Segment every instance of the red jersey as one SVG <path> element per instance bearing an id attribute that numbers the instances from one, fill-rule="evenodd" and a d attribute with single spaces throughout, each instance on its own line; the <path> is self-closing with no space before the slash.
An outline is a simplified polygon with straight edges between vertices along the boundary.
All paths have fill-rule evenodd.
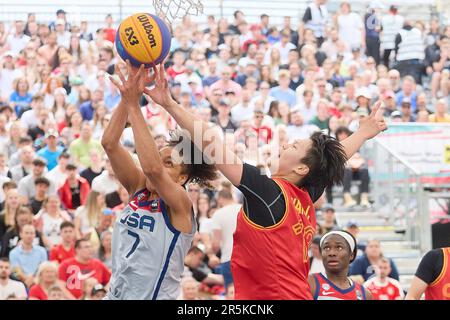
<path id="1" fill-rule="evenodd" d="M 82 295 L 83 281 L 89 278 L 95 278 L 103 285 L 107 285 L 110 279 L 111 275 L 110 271 L 100 260 L 96 259 L 91 259 L 88 264 L 82 264 L 78 262 L 74 257 L 70 259 L 66 260 L 60 265 L 59 270 L 59 278 L 65 282 L 67 288 L 78 300 Z"/>
<path id="2" fill-rule="evenodd" d="M 166 72 L 169 76 L 172 80 L 173 79 L 177 76 L 186 72 L 186 69 L 184 67 L 180 70 L 182 71 L 176 71 L 172 66 L 168 68 Z"/>
<path id="3" fill-rule="evenodd" d="M 263 142 L 265 144 L 269 144 L 272 138 L 272 131 L 270 127 L 266 126 L 262 126 L 259 128 L 253 127 L 253 129 L 256 133 L 258 137 L 258 140 Z"/>
<path id="4" fill-rule="evenodd" d="M 49 256 L 49 260 L 53 261 L 57 261 L 60 265 L 64 260 L 75 257 L 75 252 L 74 245 L 72 245 L 70 249 L 67 251 L 62 244 L 58 244 L 60 245 L 53 246 L 51 249 Z"/>
<path id="5" fill-rule="evenodd" d="M 316 286 L 314 296 L 314 300 L 366 300 L 365 289 L 359 284 L 353 281 L 349 277 L 348 279 L 351 284 L 349 288 L 345 289 L 341 289 L 336 286 L 323 275 L 320 273 L 316 274 L 313 274 Z"/>
<path id="6" fill-rule="evenodd" d="M 428 286 L 425 292 L 425 300 L 450 300 L 450 269 L 449 265 L 450 261 L 450 247 L 447 248 L 442 248 L 443 252 L 443 266 L 440 274 L 436 280 Z"/>
<path id="7" fill-rule="evenodd" d="M 364 287 L 370 291 L 372 295 L 374 300 L 396 300 L 404 298 L 404 294 L 399 282 L 396 280 L 388 277 L 386 280 L 386 283 L 381 283 L 377 277 L 373 277 L 364 282 Z"/>
<path id="8" fill-rule="evenodd" d="M 281 187 L 286 206 L 286 210 L 282 220 L 272 227 L 262 227 L 252 222 L 244 212 L 242 207 L 238 215 L 236 230 L 234 234 L 234 241 L 231 265 L 235 287 L 235 297 L 239 300 L 313 300 L 307 280 L 309 271 L 308 249 L 314 235 L 316 226 L 316 219 L 313 204 L 307 190 L 298 187 L 282 179 L 272 179 Z"/>
<path id="9" fill-rule="evenodd" d="M 115 42 L 116 30 L 117 29 L 109 28 L 104 28 L 103 31 L 105 35 L 105 39 L 113 43 Z"/>

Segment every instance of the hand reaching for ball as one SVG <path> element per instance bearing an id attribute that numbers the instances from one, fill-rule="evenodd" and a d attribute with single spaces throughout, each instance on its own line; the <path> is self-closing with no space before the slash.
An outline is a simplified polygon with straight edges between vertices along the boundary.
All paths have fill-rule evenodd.
<path id="1" fill-rule="evenodd" d="M 126 102 L 127 105 L 134 106 L 139 105 L 139 101 L 146 87 L 155 81 L 156 73 L 150 75 L 149 69 L 145 69 L 143 64 L 138 68 L 132 66 L 130 62 L 127 59 L 126 63 L 127 71 L 127 79 L 123 74 L 117 64 L 115 68 L 115 71 L 119 78 L 120 82 L 116 79 L 114 77 L 110 77 L 110 79 L 115 86 L 119 89 L 121 96 L 122 101 Z"/>

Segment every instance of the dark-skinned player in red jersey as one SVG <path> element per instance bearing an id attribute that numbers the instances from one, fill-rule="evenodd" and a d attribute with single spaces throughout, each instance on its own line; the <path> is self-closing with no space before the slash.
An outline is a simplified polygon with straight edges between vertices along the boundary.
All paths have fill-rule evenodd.
<path id="1" fill-rule="evenodd" d="M 287 300 L 291 299 L 312 300 L 312 295 L 309 289 L 308 280 L 309 267 L 308 248 L 315 233 L 316 221 L 313 203 L 319 199 L 325 188 L 342 182 L 345 164 L 350 157 L 369 139 L 373 138 L 386 128 L 379 102 L 374 105 L 370 116 L 360 120 L 359 130 L 341 142 L 319 132 L 313 134 L 310 138 L 297 140 L 280 148 L 279 158 L 272 159 L 271 178 L 264 175 L 255 167 L 242 162 L 238 157 L 223 141 L 219 132 L 210 129 L 209 125 L 184 108 L 172 99 L 163 66 L 159 65 L 153 69 L 157 73 L 155 89 L 144 91 L 154 102 L 165 108 L 182 128 L 187 130 L 196 145 L 208 159 L 212 160 L 219 171 L 244 194 L 244 203 L 238 216 L 231 265 L 235 286 L 235 299 L 272 300 Z"/>
<path id="2" fill-rule="evenodd" d="M 322 237 L 320 243 L 320 249 L 325 269 L 325 274 L 320 273 L 314 274 L 309 276 L 308 281 L 310 285 L 311 294 L 315 300 L 372 300 L 372 296 L 370 292 L 361 285 L 355 282 L 348 277 L 349 267 L 350 263 L 355 259 L 357 252 L 356 240 L 350 233 L 343 231 L 331 231 Z"/>

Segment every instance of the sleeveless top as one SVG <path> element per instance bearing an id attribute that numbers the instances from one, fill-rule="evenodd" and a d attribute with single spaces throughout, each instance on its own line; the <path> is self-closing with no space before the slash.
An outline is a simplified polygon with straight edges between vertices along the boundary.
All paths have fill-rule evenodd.
<path id="1" fill-rule="evenodd" d="M 150 193 L 147 189 L 136 192 L 115 222 L 112 241 L 112 274 L 109 291 L 105 299 L 118 300 L 161 300 L 176 299 L 179 295 L 181 276 L 184 269 L 184 259 L 191 245 L 197 227 L 192 213 L 192 229 L 189 234 L 183 233 L 175 229 L 172 225 L 165 204 L 162 199 L 148 200 Z"/>

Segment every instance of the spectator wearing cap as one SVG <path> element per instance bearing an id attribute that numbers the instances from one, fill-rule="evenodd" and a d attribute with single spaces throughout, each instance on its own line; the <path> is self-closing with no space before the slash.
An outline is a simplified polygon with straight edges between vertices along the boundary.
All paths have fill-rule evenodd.
<path id="1" fill-rule="evenodd" d="M 323 264 L 322 256 L 320 252 L 320 242 L 321 236 L 315 236 L 312 241 L 310 247 L 309 251 L 310 253 L 310 260 L 309 258 L 310 265 L 310 269 L 309 274 L 321 273 L 325 273 L 325 268 Z"/>
<path id="2" fill-rule="evenodd" d="M 390 58 L 391 54 L 395 49 L 395 37 L 403 27 L 404 21 L 404 17 L 398 14 L 398 7 L 395 5 L 391 5 L 389 11 L 386 15 L 382 16 L 381 21 L 382 32 L 381 37 L 381 46 L 383 49 L 383 62 L 385 66 L 389 68 L 390 64 Z"/>
<path id="3" fill-rule="evenodd" d="M 386 117 L 390 117 L 391 113 L 397 110 L 395 95 L 394 91 L 390 90 L 389 90 L 385 92 L 381 97 L 384 103 L 385 108 L 384 109 L 384 116 Z"/>
<path id="4" fill-rule="evenodd" d="M 422 32 L 417 28 L 413 27 L 411 21 L 405 20 L 403 26 L 403 27 L 398 33 L 395 38 L 395 50 L 396 54 L 395 59 L 396 63 L 395 67 L 400 73 L 402 77 L 409 75 L 413 76 L 417 84 L 422 84 L 422 70 L 424 66 L 422 62 L 425 57 L 425 50 Z"/>
<path id="5" fill-rule="evenodd" d="M 415 117 L 412 112 L 411 109 L 412 104 L 410 99 L 408 98 L 404 98 L 402 101 L 401 106 L 402 122 L 415 122 Z"/>
<path id="6" fill-rule="evenodd" d="M 100 284 L 96 284 L 92 290 L 91 296 L 91 300 L 101 300 L 106 296 L 107 292 L 105 288 L 102 284 L 98 283 Z"/>
<path id="7" fill-rule="evenodd" d="M 281 102 L 287 102 L 291 108 L 295 106 L 297 102 L 296 95 L 295 91 L 289 88 L 290 80 L 290 74 L 288 70 L 281 70 L 279 73 L 279 86 L 272 88 L 269 93 L 272 97 Z"/>
<path id="8" fill-rule="evenodd" d="M 67 178 L 66 166 L 69 161 L 70 157 L 70 156 L 67 152 L 63 152 L 58 156 L 57 161 L 57 165 L 51 170 L 46 174 L 46 178 L 47 178 L 52 181 L 55 185 L 56 189 L 59 189 L 64 183 Z"/>
<path id="9" fill-rule="evenodd" d="M 33 244 L 36 238 L 36 230 L 34 226 L 30 224 L 28 224 L 22 227 L 20 234 L 21 241 L 9 254 L 9 259 L 11 263 L 11 267 L 15 274 L 17 279 L 25 283 L 25 285 L 29 288 L 34 284 L 34 276 L 38 270 L 40 264 L 48 260 L 46 250 L 41 246 Z"/>
<path id="10" fill-rule="evenodd" d="M 14 23 L 14 32 L 13 32 L 7 36 L 6 41 L 6 45 L 10 48 L 11 52 L 14 56 L 16 56 L 23 50 L 30 39 L 30 37 L 24 34 L 25 26 L 24 21 L 20 20 L 16 20 Z"/>
<path id="11" fill-rule="evenodd" d="M 362 241 L 358 240 L 358 236 L 360 232 L 359 224 L 356 220 L 352 219 L 347 222 L 347 223 L 345 231 L 346 231 L 352 235 L 356 240 L 357 238 L 357 243 L 356 248 L 357 246 L 357 256 L 359 256 L 363 255 L 366 249 L 366 246 L 364 241 Z"/>
<path id="12" fill-rule="evenodd" d="M 70 212 L 74 212 L 78 207 L 85 204 L 89 193 L 91 189 L 88 182 L 84 178 L 80 177 L 77 171 L 77 165 L 71 163 L 66 164 L 67 178 L 62 186 L 58 189 L 58 194 L 61 200 L 63 207 Z"/>
<path id="13" fill-rule="evenodd" d="M 321 216 L 322 220 L 319 225 L 320 225 L 320 229 L 322 233 L 321 235 L 322 235 L 334 230 L 339 230 L 338 225 L 336 219 L 335 210 L 331 205 L 327 204 L 321 210 Z"/>
<path id="14" fill-rule="evenodd" d="M 47 168 L 49 171 L 56 167 L 58 163 L 57 159 L 64 149 L 62 146 L 58 145 L 58 141 L 59 135 L 56 129 L 49 129 L 45 135 L 45 146 L 37 152 L 37 156 L 41 157 L 47 161 Z"/>
<path id="15" fill-rule="evenodd" d="M 287 132 L 289 139 L 289 141 L 293 141 L 297 139 L 307 139 L 315 132 L 321 130 L 315 125 L 309 124 L 305 124 L 301 111 L 297 108 L 292 109 L 290 114 L 291 120 L 291 124 L 287 127 Z"/>
<path id="16" fill-rule="evenodd" d="M 360 109 L 364 109 L 366 111 L 370 111 L 370 104 L 372 97 L 372 96 L 368 88 L 364 87 L 361 88 L 357 90 L 356 97 L 357 105 L 356 110 Z"/>
<path id="17" fill-rule="evenodd" d="M 221 128 L 223 132 L 230 131 L 234 132 L 237 128 L 237 127 L 233 122 L 231 118 L 231 108 L 229 99 L 225 98 L 219 101 L 218 110 L 218 114 L 211 119 L 211 123 L 212 122 L 216 124 Z"/>
<path id="18" fill-rule="evenodd" d="M 238 99 L 241 95 L 241 91 L 242 89 L 240 85 L 231 79 L 233 71 L 231 67 L 227 66 L 226 66 L 222 68 L 220 80 L 217 81 L 210 86 L 211 93 L 212 91 L 213 93 L 215 89 L 220 89 L 224 95 L 227 91 L 233 91 Z"/>
<path id="19" fill-rule="evenodd" d="M 49 26 L 50 30 L 55 31 L 58 20 L 62 20 L 65 28 L 65 30 L 70 31 L 71 29 L 70 23 L 67 22 L 66 11 L 62 9 L 58 9 L 56 12 L 56 20 L 50 23 Z"/>
<path id="20" fill-rule="evenodd" d="M 34 196 L 30 198 L 29 205 L 30 206 L 32 211 L 35 216 L 38 214 L 41 209 L 43 204 L 47 197 L 48 191 L 50 186 L 50 182 L 47 178 L 43 177 L 39 177 L 34 181 L 35 185 L 36 192 Z"/>
<path id="21" fill-rule="evenodd" d="M 29 91 L 30 86 L 28 80 L 24 77 L 15 79 L 14 90 L 9 98 L 9 105 L 14 108 L 15 113 L 19 118 L 25 111 L 29 110 L 33 95 Z"/>
<path id="22" fill-rule="evenodd" d="M 21 200 L 22 204 L 27 204 L 31 198 L 36 195 L 36 189 L 35 180 L 40 177 L 44 177 L 46 170 L 47 163 L 46 163 L 45 159 L 40 158 L 36 158 L 33 162 L 32 170 L 30 174 L 24 177 L 19 181 L 18 186 L 18 190 Z M 48 192 L 48 195 L 55 194 L 56 190 L 55 186 L 51 181 Z"/>
<path id="23" fill-rule="evenodd" d="M 57 38 L 57 43 L 59 47 L 63 47 L 69 50 L 70 44 L 71 33 L 65 29 L 65 20 L 60 18 L 58 18 L 55 22 L 55 30 Z"/>
<path id="24" fill-rule="evenodd" d="M 397 111 L 393 111 L 390 115 L 390 121 L 393 122 L 402 122 L 402 115 L 401 111 L 395 110 Z"/>
<path id="25" fill-rule="evenodd" d="M 430 115 L 429 118 L 429 122 L 440 123 L 450 123 L 450 115 L 448 112 L 448 98 L 443 98 L 438 100 L 435 106 L 435 113 Z"/>
<path id="26" fill-rule="evenodd" d="M 89 123 L 84 122 L 82 125 L 80 137 L 73 141 L 70 145 L 69 150 L 74 162 L 84 168 L 88 168 L 91 164 L 89 156 L 89 152 L 94 149 L 102 152 L 102 147 L 99 141 L 92 138 L 92 129 Z"/>

